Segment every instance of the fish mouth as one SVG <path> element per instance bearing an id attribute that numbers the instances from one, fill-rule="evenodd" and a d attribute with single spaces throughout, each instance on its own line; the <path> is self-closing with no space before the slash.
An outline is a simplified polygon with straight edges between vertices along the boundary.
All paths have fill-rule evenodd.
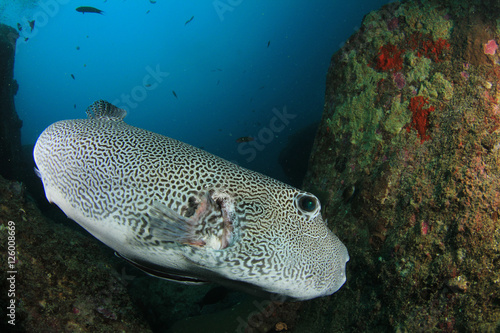
<path id="1" fill-rule="evenodd" d="M 338 255 L 339 256 L 335 262 L 335 266 L 333 273 L 333 281 L 328 294 L 332 294 L 340 289 L 345 283 L 347 279 L 346 272 L 346 265 L 350 258 L 347 249 L 344 244 L 339 241 L 341 248 Z"/>

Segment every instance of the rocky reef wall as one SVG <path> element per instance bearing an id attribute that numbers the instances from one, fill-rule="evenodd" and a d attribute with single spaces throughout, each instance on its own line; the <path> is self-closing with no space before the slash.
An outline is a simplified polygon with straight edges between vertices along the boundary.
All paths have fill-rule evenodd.
<path id="1" fill-rule="evenodd" d="M 24 186 L 20 182 L 6 180 L 0 174 L 0 259 L 4 264 L 4 268 L 0 273 L 0 302 L 3 306 L 0 310 L 0 332 L 152 332 L 138 306 L 134 305 L 125 287 L 136 277 L 125 274 L 125 263 L 113 259 L 112 251 L 103 248 L 93 237 L 89 237 L 85 231 L 52 221 L 42 215 L 32 200 L 26 195 Z"/>
<path id="2" fill-rule="evenodd" d="M 315 327 L 315 332 L 380 332 L 384 331 L 409 332 L 491 332 L 500 330 L 500 58 L 498 47 L 500 40 L 500 5 L 498 1 L 459 1 L 421 0 L 390 4 L 365 16 L 361 28 L 332 58 L 327 78 L 324 115 L 316 138 L 304 187 L 321 196 L 324 214 L 333 230 L 347 246 L 351 259 L 347 266 L 347 282 L 335 295 L 304 304 L 298 329 Z"/>
<path id="3" fill-rule="evenodd" d="M 9 179 L 13 179 L 20 175 L 17 171 L 21 162 L 21 130 L 22 123 L 16 112 L 14 102 L 14 96 L 17 92 L 18 87 L 17 83 L 13 78 L 14 60 L 16 41 L 19 36 L 16 30 L 6 25 L 0 23 L 0 155 L 2 159 L 0 163 L 0 175 Z"/>

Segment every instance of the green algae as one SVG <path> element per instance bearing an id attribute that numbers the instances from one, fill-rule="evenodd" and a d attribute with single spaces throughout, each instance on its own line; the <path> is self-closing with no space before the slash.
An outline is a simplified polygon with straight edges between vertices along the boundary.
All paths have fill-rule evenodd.
<path id="1" fill-rule="evenodd" d="M 381 110 L 373 106 L 373 100 L 375 96 L 375 92 L 372 90 L 367 90 L 360 93 L 360 95 L 353 97 L 343 104 L 337 107 L 336 111 L 332 118 L 327 121 L 328 126 L 334 131 L 340 131 L 350 134 L 350 142 L 355 145 L 370 145 L 370 141 L 375 140 L 379 141 L 381 139 L 380 135 L 375 133 L 383 113 Z"/>
<path id="2" fill-rule="evenodd" d="M 379 48 L 386 44 L 390 42 L 392 43 L 396 42 L 394 38 L 395 34 L 388 30 L 387 23 L 383 20 L 378 12 L 374 11 L 367 14 L 362 24 L 366 29 L 365 37 L 368 43 L 371 43 L 374 47 Z"/>
<path id="3" fill-rule="evenodd" d="M 348 70 L 346 71 L 347 81 L 352 82 L 353 92 L 369 89 L 373 90 L 373 87 L 379 80 L 387 78 L 387 74 L 378 72 L 369 65 L 367 60 L 363 58 L 358 56 L 354 50 L 349 53 L 347 59 L 347 64 Z"/>
<path id="4" fill-rule="evenodd" d="M 414 1 L 409 1 L 401 5 L 399 9 L 395 11 L 395 16 L 401 16 L 405 17 L 407 23 L 412 30 L 418 31 L 424 35 L 432 35 L 433 39 L 437 40 L 440 38 L 445 39 L 449 39 L 453 25 L 453 22 L 447 18 L 448 11 L 440 8 L 440 6 L 429 1 L 425 1 L 421 4 Z"/>
<path id="5" fill-rule="evenodd" d="M 402 103 L 400 102 L 399 98 L 395 98 L 392 104 L 391 103 L 391 108 L 389 112 L 387 112 L 387 117 L 383 123 L 383 126 L 386 131 L 394 135 L 399 134 L 403 127 L 411 121 L 411 113 L 408 109 L 409 101 L 406 101 Z"/>
<path id="6" fill-rule="evenodd" d="M 429 74 L 433 66 L 433 61 L 425 57 L 419 57 L 413 52 L 407 52 L 405 55 L 405 63 L 408 67 L 407 76 L 407 82 L 413 82 L 417 83 L 425 81 L 429 76 Z"/>
<path id="7" fill-rule="evenodd" d="M 361 58 L 357 57 L 355 52 L 350 52 L 347 60 L 346 69 L 347 67 L 346 76 L 347 80 L 352 83 L 352 88 L 347 98 L 343 98 L 343 103 L 337 106 L 334 114 L 326 120 L 327 125 L 332 131 L 344 134 L 336 139 L 341 140 L 342 136 L 347 135 L 351 144 L 370 150 L 382 139 L 381 135 L 377 130 L 383 115 L 382 109 L 375 107 L 374 102 L 377 93 L 373 87 L 381 80 L 388 76 L 384 73 L 379 73 L 369 66 L 366 60 Z M 359 164 L 363 165 L 369 161 L 360 159 Z"/>
<path id="8" fill-rule="evenodd" d="M 453 95 L 453 87 L 452 83 L 445 79 L 444 75 L 438 72 L 436 72 L 429 81 L 426 81 L 422 84 L 420 93 L 424 96 L 427 96 L 436 101 L 441 100 L 448 101 L 452 99 Z"/>

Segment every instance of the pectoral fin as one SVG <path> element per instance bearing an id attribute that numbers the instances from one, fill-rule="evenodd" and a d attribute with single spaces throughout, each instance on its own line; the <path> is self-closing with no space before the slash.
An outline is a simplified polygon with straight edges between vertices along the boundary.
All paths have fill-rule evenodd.
<path id="1" fill-rule="evenodd" d="M 177 242 L 177 243 L 199 247 L 205 247 L 217 250 L 226 248 L 229 244 L 232 236 L 234 213 L 234 207 L 230 197 L 226 194 L 215 191 L 209 191 L 200 197 L 189 212 L 189 216 L 183 216 L 170 208 L 159 202 L 155 201 L 152 206 L 149 213 L 150 217 L 150 227 L 152 232 L 156 237 L 165 241 Z"/>
<path id="2" fill-rule="evenodd" d="M 162 240 L 169 241 L 196 246 L 202 246 L 204 245 L 203 241 L 195 236 L 194 230 L 197 224 L 197 221 L 191 217 L 185 217 L 159 202 L 154 202 L 150 212 L 151 219 L 150 224 L 151 229 L 156 236 Z"/>

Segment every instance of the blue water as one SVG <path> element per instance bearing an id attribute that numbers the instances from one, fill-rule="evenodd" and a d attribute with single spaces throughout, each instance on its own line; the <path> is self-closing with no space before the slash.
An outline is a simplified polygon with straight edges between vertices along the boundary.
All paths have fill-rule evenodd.
<path id="1" fill-rule="evenodd" d="M 319 1 L 251 0 L 189 1 L 159 0 L 154 4 L 147 0 L 71 1 L 66 0 L 22 1 L 4 1 L 0 2 L 0 21 L 16 28 L 19 22 L 23 28 L 18 39 L 15 63 L 15 77 L 20 87 L 15 100 L 17 111 L 23 122 L 22 144 L 33 144 L 41 132 L 50 124 L 61 119 L 84 118 L 86 107 L 96 100 L 104 99 L 128 110 L 126 121 L 130 124 L 172 137 L 204 149 L 246 167 L 287 181 L 276 159 L 291 133 L 320 120 L 324 102 L 325 80 L 331 56 L 355 30 L 365 14 L 387 2 L 383 0 Z M 92 13 L 81 14 L 74 9 L 79 6 L 93 6 L 104 11 L 103 15 Z M 254 143 L 238 144 L 235 139 L 247 136 L 254 137 Z M 35 19 L 35 27 L 31 33 L 28 21 Z"/>

